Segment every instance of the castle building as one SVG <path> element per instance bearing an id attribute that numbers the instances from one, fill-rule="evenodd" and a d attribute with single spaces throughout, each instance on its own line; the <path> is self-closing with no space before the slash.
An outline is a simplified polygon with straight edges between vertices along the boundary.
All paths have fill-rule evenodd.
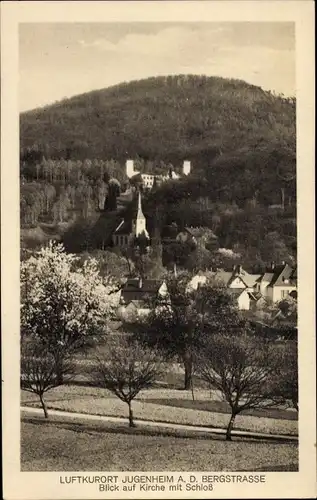
<path id="1" fill-rule="evenodd" d="M 142 181 L 144 188 L 148 189 L 152 189 L 154 184 L 155 178 L 156 178 L 158 182 L 166 181 L 170 179 L 174 179 L 175 180 L 180 178 L 180 175 L 173 171 L 172 171 L 165 175 L 158 175 L 147 173 L 141 173 L 134 169 L 134 163 L 131 159 L 126 161 L 126 174 L 129 179 L 138 174 L 141 174 Z M 183 170 L 182 174 L 186 176 L 190 174 L 191 168 L 191 162 L 187 160 L 183 162 Z"/>
<path id="2" fill-rule="evenodd" d="M 112 238 L 114 246 L 122 248 L 129 246 L 135 237 L 138 237 L 143 234 L 149 239 L 149 234 L 146 227 L 146 219 L 143 213 L 142 208 L 141 194 L 139 191 L 138 196 L 138 202 L 136 216 L 131 218 L 122 219 L 120 223 L 115 230 Z"/>

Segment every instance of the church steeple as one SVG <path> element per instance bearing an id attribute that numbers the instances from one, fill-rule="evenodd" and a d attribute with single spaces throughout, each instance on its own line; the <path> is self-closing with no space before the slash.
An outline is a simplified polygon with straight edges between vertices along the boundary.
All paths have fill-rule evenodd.
<path id="1" fill-rule="evenodd" d="M 137 219 L 142 217 L 145 218 L 143 212 L 142 213 L 141 197 L 141 193 L 139 190 L 138 195 L 138 206 L 137 215 Z"/>
<path id="2" fill-rule="evenodd" d="M 136 219 L 135 224 L 135 236 L 137 237 L 144 233 L 147 238 L 149 238 L 149 236 L 148 232 L 146 228 L 146 220 L 142 210 L 141 195 L 140 191 L 139 190 L 138 197 L 138 206 Z"/>

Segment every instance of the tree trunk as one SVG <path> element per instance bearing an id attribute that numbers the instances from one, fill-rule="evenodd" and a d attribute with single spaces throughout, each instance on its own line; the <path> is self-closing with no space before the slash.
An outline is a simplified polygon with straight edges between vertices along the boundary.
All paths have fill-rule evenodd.
<path id="1" fill-rule="evenodd" d="M 230 419 L 227 429 L 226 434 L 226 440 L 228 441 L 232 441 L 231 434 L 233 428 L 236 415 L 237 414 L 232 413 Z"/>
<path id="2" fill-rule="evenodd" d="M 44 413 L 45 418 L 48 418 L 48 413 L 46 405 L 44 401 L 43 396 L 41 393 L 39 396 L 40 400 Z"/>
<path id="3" fill-rule="evenodd" d="M 129 411 L 129 427 L 135 427 L 135 424 L 133 418 L 133 413 L 132 409 L 131 402 L 128 403 Z"/>
<path id="4" fill-rule="evenodd" d="M 185 352 L 184 361 L 185 376 L 184 381 L 184 388 L 185 390 L 189 390 L 191 388 L 192 384 L 192 359 L 190 354 L 186 353 Z"/>
<path id="5" fill-rule="evenodd" d="M 59 385 L 63 385 L 64 381 L 63 372 L 63 367 L 62 362 L 63 361 L 59 360 L 57 361 L 56 362 L 56 372 L 57 384 Z"/>
<path id="6" fill-rule="evenodd" d="M 192 376 L 191 385 L 192 399 L 194 401 L 195 401 L 194 390 L 193 378 Z"/>

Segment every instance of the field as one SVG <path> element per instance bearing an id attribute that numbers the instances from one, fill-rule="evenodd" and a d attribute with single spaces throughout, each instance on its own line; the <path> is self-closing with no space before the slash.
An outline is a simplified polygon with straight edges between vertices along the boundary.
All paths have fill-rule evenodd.
<path id="1" fill-rule="evenodd" d="M 175 471 L 205 470 L 216 471 L 296 471 L 298 458 L 297 444 L 235 439 L 231 442 L 223 441 L 223 438 L 212 437 L 202 434 L 198 436 L 191 432 L 144 428 L 129 429 L 125 424 L 79 422 L 71 419 L 52 417 L 48 423 L 41 417 L 23 416 L 21 427 L 21 470 L 26 471 L 98 470 L 111 471 L 160 471 L 164 470 Z"/>

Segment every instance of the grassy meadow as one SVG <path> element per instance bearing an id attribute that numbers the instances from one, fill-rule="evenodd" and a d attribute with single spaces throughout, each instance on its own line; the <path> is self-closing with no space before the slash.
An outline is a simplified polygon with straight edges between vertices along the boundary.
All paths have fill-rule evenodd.
<path id="1" fill-rule="evenodd" d="M 86 422 L 69 418 L 51 416 L 50 421 L 44 421 L 44 417 L 23 415 L 21 425 L 21 471 L 56 471 L 71 470 L 140 471 L 160 471 L 164 470 L 175 471 L 203 470 L 222 471 L 297 471 L 298 451 L 296 443 L 284 443 L 235 439 L 231 442 L 223 441 L 223 437 L 210 436 L 203 433 L 198 435 L 194 432 L 146 427 L 130 429 L 123 423 L 116 424 L 105 422 Z"/>

